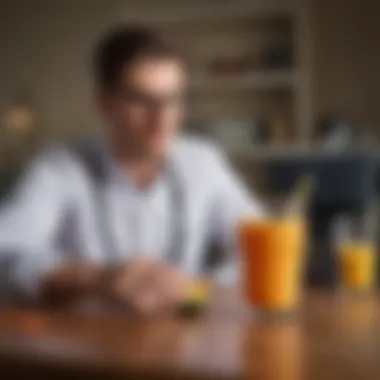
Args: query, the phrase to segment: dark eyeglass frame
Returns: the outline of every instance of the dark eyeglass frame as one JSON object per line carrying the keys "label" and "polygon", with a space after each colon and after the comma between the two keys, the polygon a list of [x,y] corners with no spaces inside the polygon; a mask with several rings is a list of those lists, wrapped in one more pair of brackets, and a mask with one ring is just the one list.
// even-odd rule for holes
{"label": "dark eyeglass frame", "polygon": [[154,95],[141,91],[134,89],[120,88],[114,91],[114,95],[124,101],[130,104],[135,104],[143,107],[147,109],[158,109],[169,108],[175,106],[181,106],[186,103],[187,95],[186,91],[179,93],[160,96]]}

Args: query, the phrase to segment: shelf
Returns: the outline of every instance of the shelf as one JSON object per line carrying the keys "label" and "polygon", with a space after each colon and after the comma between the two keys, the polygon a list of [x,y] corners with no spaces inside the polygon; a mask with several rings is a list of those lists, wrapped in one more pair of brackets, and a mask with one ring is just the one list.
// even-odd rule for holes
{"label": "shelf", "polygon": [[307,147],[303,147],[295,144],[288,144],[290,145],[278,146],[268,146],[262,145],[254,146],[256,145],[241,147],[226,148],[226,151],[232,158],[242,160],[250,160],[271,158],[286,157],[290,157],[304,155],[309,154],[310,150],[309,151]]}
{"label": "shelf", "polygon": [[256,146],[236,148],[226,148],[226,152],[234,159],[242,160],[246,161],[262,159],[295,158],[333,158],[342,158],[353,155],[364,155],[378,159],[376,152],[363,148],[352,148],[340,151],[321,148],[311,148],[303,145],[289,144],[290,145],[278,146]]}
{"label": "shelf", "polygon": [[221,19],[245,18],[250,15],[258,17],[271,17],[281,15],[289,16],[294,16],[299,8],[301,0],[290,0],[286,1],[280,0],[237,0],[233,1],[227,0],[223,1],[207,2],[195,0],[187,4],[164,4],[160,7],[150,8],[145,5],[139,0],[133,7],[133,12],[130,11],[130,6],[122,5],[118,13],[121,21],[138,22],[153,24],[161,24],[189,22],[206,22]]}
{"label": "shelf", "polygon": [[251,90],[260,89],[264,90],[283,89],[292,89],[296,83],[296,75],[294,70],[279,70],[277,71],[266,71],[244,74],[225,74],[211,75],[195,78],[190,85],[190,89],[194,91],[202,90],[211,91]]}

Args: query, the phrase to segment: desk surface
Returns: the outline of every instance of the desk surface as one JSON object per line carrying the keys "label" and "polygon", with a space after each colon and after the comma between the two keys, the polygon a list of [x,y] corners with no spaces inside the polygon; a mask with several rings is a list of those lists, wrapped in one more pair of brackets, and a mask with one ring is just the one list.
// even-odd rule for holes
{"label": "desk surface", "polygon": [[380,337],[379,300],[373,297],[361,298],[320,292],[312,292],[306,295],[304,305],[300,314],[296,319],[285,321],[265,321],[254,317],[234,291],[223,294],[203,317],[189,321],[168,317],[144,320],[119,315],[99,314],[90,316],[85,313],[54,311],[23,311],[15,309],[0,309],[0,373],[27,375],[28,379],[41,378],[41,374],[54,375],[54,379],[67,377],[94,378],[126,378],[168,378],[233,379],[240,378],[276,380],[325,380],[380,379]]}

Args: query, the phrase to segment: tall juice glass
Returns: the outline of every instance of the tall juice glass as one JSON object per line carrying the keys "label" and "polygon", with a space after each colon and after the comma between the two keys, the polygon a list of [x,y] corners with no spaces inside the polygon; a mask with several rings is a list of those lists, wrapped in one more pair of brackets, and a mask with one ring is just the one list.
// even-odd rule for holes
{"label": "tall juice glass", "polygon": [[334,236],[336,244],[336,257],[340,287],[348,290],[352,290],[358,292],[364,292],[373,290],[376,280],[376,248],[375,239],[373,231],[373,226],[369,225],[366,218],[358,216],[354,217],[346,217],[339,218],[335,223],[334,228]]}
{"label": "tall juice glass", "polygon": [[243,284],[245,296],[250,303],[260,310],[273,312],[288,313],[296,310],[301,297],[302,277],[304,259],[305,237],[305,223],[303,218],[289,215],[275,217],[255,221],[247,219],[240,222],[238,229],[239,240],[241,245],[242,257]]}

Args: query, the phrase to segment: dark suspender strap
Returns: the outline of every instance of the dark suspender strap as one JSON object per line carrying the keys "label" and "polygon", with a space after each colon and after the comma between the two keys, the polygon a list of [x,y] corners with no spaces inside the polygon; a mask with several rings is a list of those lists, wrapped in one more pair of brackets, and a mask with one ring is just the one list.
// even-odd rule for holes
{"label": "dark suspender strap", "polygon": [[78,158],[89,175],[92,186],[96,227],[104,252],[110,255],[117,255],[114,244],[112,234],[110,229],[111,227],[107,217],[108,213],[106,207],[105,197],[106,171],[105,164],[99,152],[94,145],[89,142],[79,142],[72,146],[76,157]]}
{"label": "dark suspender strap", "polygon": [[169,250],[167,255],[168,261],[174,265],[180,266],[185,254],[185,250],[188,244],[187,240],[186,225],[186,209],[185,190],[182,186],[179,175],[175,171],[169,163],[168,165],[167,176],[170,189],[170,200],[172,205],[171,209],[172,217],[173,234]]}

